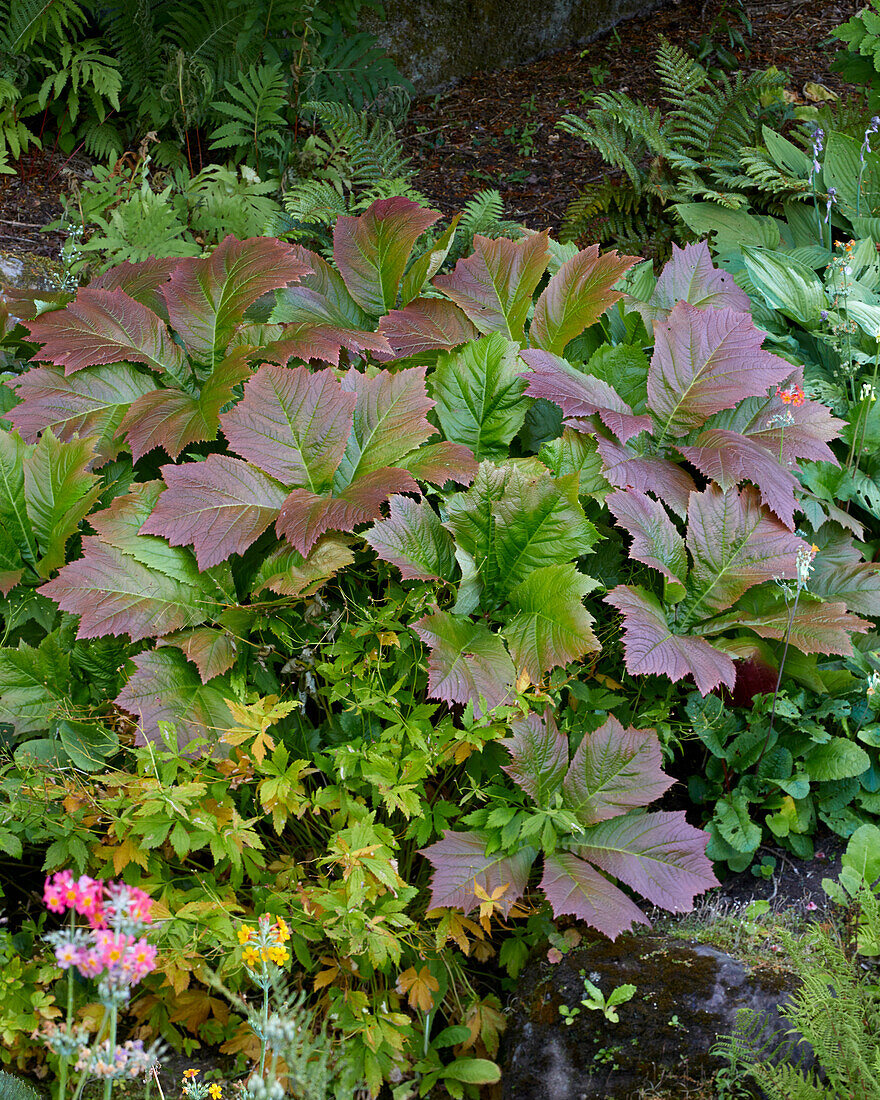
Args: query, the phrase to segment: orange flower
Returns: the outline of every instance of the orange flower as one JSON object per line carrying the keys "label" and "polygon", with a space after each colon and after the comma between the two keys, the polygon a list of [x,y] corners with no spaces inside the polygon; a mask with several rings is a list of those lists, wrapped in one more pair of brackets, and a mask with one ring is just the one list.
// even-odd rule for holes
{"label": "orange flower", "polygon": [[183,1071],[183,1078],[192,1078],[196,1077],[200,1073],[199,1069],[194,1068],[190,1068]]}

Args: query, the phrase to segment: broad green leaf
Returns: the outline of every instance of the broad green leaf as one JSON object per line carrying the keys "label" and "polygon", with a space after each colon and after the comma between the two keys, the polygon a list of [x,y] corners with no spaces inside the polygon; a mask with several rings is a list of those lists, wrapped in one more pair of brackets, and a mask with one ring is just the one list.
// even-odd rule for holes
{"label": "broad green leaf", "polygon": [[36,648],[21,642],[17,648],[0,648],[0,721],[10,723],[18,736],[48,729],[51,721],[68,697],[70,678],[69,656],[60,646],[55,635],[50,633]]}
{"label": "broad green leaf", "polygon": [[462,1057],[457,1057],[454,1061],[445,1066],[442,1073],[442,1078],[474,1085],[483,1085],[496,1083],[500,1080],[501,1074],[500,1068],[496,1063],[484,1058]]}
{"label": "broad green leaf", "polygon": [[0,431],[0,525],[7,532],[8,538],[3,540],[7,545],[14,544],[24,561],[35,568],[39,554],[31,521],[28,515],[25,486],[25,463],[30,450],[17,433]]}
{"label": "broad green leaf", "polygon": [[754,852],[760,844],[762,835],[761,828],[750,817],[748,803],[744,795],[736,792],[719,800],[716,805],[714,819],[721,836],[738,852]]}
{"label": "broad green leaf", "polygon": [[860,775],[870,767],[871,760],[867,752],[860,746],[842,737],[835,737],[823,744],[817,745],[804,754],[803,760],[804,766],[811,779],[818,781],[839,780]]}
{"label": "broad green leaf", "polygon": [[98,722],[73,721],[64,719],[58,723],[57,731],[61,744],[75,766],[86,772],[93,772],[107,768],[107,759],[119,749],[119,738],[117,734]]}
{"label": "broad green leaf", "polygon": [[742,253],[751,282],[770,307],[777,310],[809,329],[816,327],[821,321],[820,313],[829,307],[823,284],[813,270],[790,256],[764,249],[743,246]]}
{"label": "broad green leaf", "polygon": [[601,503],[612,489],[603,474],[603,463],[593,439],[579,432],[566,427],[560,437],[544,444],[539,451],[540,460],[551,470],[555,478],[563,478],[572,474],[578,474],[579,496],[592,496]]}
{"label": "broad green leaf", "polygon": [[430,580],[441,582],[453,580],[456,570],[455,551],[453,540],[427,501],[416,501],[406,496],[393,496],[389,502],[389,517],[376,523],[364,536],[366,543],[375,550],[379,557],[397,566],[403,579]]}
{"label": "broad green leaf", "polygon": [[672,208],[687,226],[700,238],[714,233],[713,249],[720,254],[739,253],[742,244],[775,249],[781,244],[780,222],[775,218],[750,214],[742,210],[729,210],[713,202],[677,203]]}
{"label": "broad green leaf", "polygon": [[280,595],[295,596],[307,596],[312,594],[337,572],[354,561],[354,555],[349,544],[350,540],[338,536],[328,535],[318,540],[306,557],[289,545],[283,544],[264,558],[250,589],[254,595],[258,594],[267,588]]}
{"label": "broad green leaf", "polygon": [[405,307],[419,295],[424,286],[439,270],[451,247],[461,215],[460,212],[452,218],[449,225],[432,246],[410,264],[402,280],[400,291],[401,306]]}
{"label": "broad green leaf", "polygon": [[615,345],[603,344],[593,354],[584,366],[584,372],[597,378],[612,386],[621,399],[638,415],[646,413],[647,389],[647,378],[649,367],[649,360],[641,346],[633,344],[619,344]]}
{"label": "broad green leaf", "polygon": [[431,377],[431,391],[436,403],[436,412],[446,439],[468,446],[479,460],[507,457],[510,442],[522,425],[528,403],[523,397],[526,382],[520,377],[518,346],[496,333],[478,340],[470,342],[457,351],[440,354]]}
{"label": "broad green leaf", "polygon": [[0,523],[0,594],[6,596],[18,583],[24,574],[24,563],[16,542],[5,527]]}
{"label": "broad green leaf", "polygon": [[[865,157],[864,171],[861,170],[861,140],[835,131],[828,133],[823,168],[823,177],[826,187],[835,187],[838,203],[849,217],[855,216],[857,208],[862,219],[873,216],[880,210],[880,156],[875,152],[868,153]],[[859,198],[859,186],[862,194]]]}

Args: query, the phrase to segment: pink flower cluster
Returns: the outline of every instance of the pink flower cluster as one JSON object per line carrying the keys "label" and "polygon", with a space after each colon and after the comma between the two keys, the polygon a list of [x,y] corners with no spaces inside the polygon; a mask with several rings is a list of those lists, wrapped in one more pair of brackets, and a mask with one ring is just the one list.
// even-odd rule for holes
{"label": "pink flower cluster", "polygon": [[61,871],[47,878],[44,887],[44,902],[49,910],[59,914],[71,910],[85,917],[92,929],[101,929],[126,921],[147,924],[152,922],[151,911],[152,901],[146,893],[138,888],[115,882],[107,882],[84,875],[75,880],[70,871]]}

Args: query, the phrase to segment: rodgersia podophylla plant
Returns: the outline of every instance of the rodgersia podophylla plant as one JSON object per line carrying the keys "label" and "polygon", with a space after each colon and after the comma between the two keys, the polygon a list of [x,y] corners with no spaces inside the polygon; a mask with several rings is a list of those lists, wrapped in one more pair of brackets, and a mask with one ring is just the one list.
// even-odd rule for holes
{"label": "rodgersia podophylla plant", "polygon": [[[47,934],[45,938],[54,948],[58,966],[68,972],[67,1020],[62,1026],[52,1026],[43,1033],[46,1043],[60,1058],[58,1100],[65,1100],[68,1072],[71,1062],[80,1076],[73,1095],[77,1100],[88,1077],[97,1077],[104,1082],[104,1100],[111,1096],[114,1081],[146,1074],[158,1059],[155,1047],[146,1050],[141,1040],[117,1043],[118,1010],[129,1001],[132,988],[155,967],[156,947],[148,942],[144,932],[152,922],[150,897],[143,891],[120,882],[97,880],[83,875],[76,880],[69,871],[59,872],[46,879],[43,899],[50,912],[69,915],[68,927]],[[98,997],[106,1012],[93,1042],[85,1029],[74,1025],[74,969],[86,979],[96,980]]]}

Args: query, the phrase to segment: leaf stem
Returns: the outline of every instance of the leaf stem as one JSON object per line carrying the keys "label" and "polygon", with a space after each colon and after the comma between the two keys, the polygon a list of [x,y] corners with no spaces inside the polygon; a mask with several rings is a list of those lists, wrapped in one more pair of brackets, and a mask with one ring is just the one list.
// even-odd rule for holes
{"label": "leaf stem", "polygon": [[767,734],[760,754],[756,762],[756,767],[760,763],[768,748],[772,734],[778,698],[786,659],[789,647],[794,618],[796,613],[801,589],[799,584],[790,610],[782,654],[779,666],[777,679],[774,691],[773,700]]}

